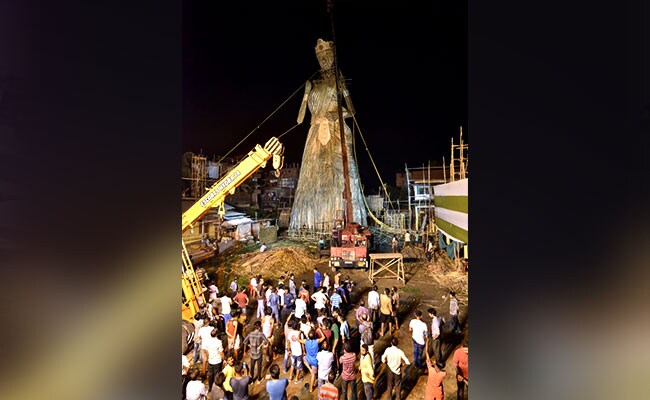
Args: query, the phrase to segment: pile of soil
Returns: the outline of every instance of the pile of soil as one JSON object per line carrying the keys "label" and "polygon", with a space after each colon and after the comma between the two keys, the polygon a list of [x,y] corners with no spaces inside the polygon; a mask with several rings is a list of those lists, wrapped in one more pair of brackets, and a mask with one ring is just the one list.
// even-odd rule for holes
{"label": "pile of soil", "polygon": [[246,260],[236,268],[240,274],[244,273],[249,275],[260,274],[266,278],[278,278],[283,275],[288,271],[298,275],[312,270],[319,260],[317,255],[307,248],[295,246],[291,247],[282,247],[268,250],[262,253],[254,253],[246,255]]}
{"label": "pile of soil", "polygon": [[466,299],[468,294],[468,276],[467,272],[459,271],[457,264],[444,253],[439,253],[427,266],[428,274],[441,286],[456,293],[459,300]]}

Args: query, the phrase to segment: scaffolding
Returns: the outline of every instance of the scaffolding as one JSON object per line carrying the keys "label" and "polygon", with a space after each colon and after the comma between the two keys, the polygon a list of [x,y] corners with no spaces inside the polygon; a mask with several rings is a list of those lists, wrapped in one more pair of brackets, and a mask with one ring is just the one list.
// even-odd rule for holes
{"label": "scaffolding", "polygon": [[194,155],[192,158],[192,169],[191,192],[191,196],[194,198],[201,198],[205,192],[207,180],[207,173],[206,158],[202,156]]}
{"label": "scaffolding", "polygon": [[460,128],[459,140],[459,144],[455,145],[452,136],[451,145],[451,159],[449,167],[450,171],[450,178],[449,182],[453,182],[457,180],[466,179],[467,175],[468,159],[467,155],[468,151],[468,144],[464,142],[462,132],[462,125]]}

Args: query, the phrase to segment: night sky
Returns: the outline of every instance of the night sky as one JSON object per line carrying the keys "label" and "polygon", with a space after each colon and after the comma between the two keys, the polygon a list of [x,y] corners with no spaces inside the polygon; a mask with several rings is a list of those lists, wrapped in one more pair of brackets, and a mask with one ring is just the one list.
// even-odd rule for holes
{"label": "night sky", "polygon": [[[467,124],[467,11],[465,2],[415,1],[390,2],[339,0],[334,2],[338,64],[347,81],[359,124],[383,179],[393,185],[395,172],[403,170],[406,162],[410,167],[421,166],[429,160],[449,160],[450,138],[458,139],[458,128],[462,125],[465,138],[471,133]],[[183,151],[201,152],[209,157],[223,155],[248,134],[319,68],[314,49],[317,38],[333,40],[326,0],[307,0],[299,2],[266,1],[246,6],[241,2],[183,1]],[[302,96],[302,90],[231,154],[244,155],[257,143],[262,144],[272,136],[278,136],[294,125]],[[304,122],[281,139],[285,147],[285,162],[300,162],[309,124],[309,111]],[[376,190],[379,182],[361,141],[357,139],[357,152],[361,178],[367,194]]]}

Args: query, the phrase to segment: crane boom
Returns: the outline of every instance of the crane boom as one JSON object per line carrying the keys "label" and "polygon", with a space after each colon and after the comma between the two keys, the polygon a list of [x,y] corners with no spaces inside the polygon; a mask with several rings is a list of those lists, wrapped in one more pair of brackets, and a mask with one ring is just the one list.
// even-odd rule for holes
{"label": "crane boom", "polygon": [[212,208],[217,207],[219,213],[222,217],[225,213],[224,206],[224,200],[228,194],[233,194],[236,188],[260,168],[265,166],[269,159],[273,158],[273,165],[277,175],[282,167],[283,159],[283,147],[276,137],[272,137],[263,147],[258,144],[252,151],[223,178],[217,182],[209,189],[207,193],[203,196],[182,215],[182,232],[185,232],[189,228]]}
{"label": "crane boom", "polygon": [[[283,165],[283,145],[273,136],[263,147],[258,145],[223,178],[213,185],[204,196],[203,196],[182,215],[182,233],[187,230],[213,207],[217,207],[218,211],[221,216],[225,215],[224,200],[228,194],[233,194],[235,189],[256,171],[265,166],[268,160],[272,158],[272,164],[277,177]],[[183,240],[182,242],[182,268],[181,279],[183,296],[182,311],[182,318],[191,322],[200,305],[206,303],[203,293],[204,289],[195,272],[191,259]],[[187,343],[183,342],[185,347]]]}

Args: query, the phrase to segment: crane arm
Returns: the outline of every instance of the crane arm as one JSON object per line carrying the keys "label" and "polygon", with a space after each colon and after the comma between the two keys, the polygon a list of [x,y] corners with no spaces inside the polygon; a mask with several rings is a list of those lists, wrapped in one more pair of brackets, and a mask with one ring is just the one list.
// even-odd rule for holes
{"label": "crane arm", "polygon": [[221,217],[225,213],[224,206],[224,200],[228,194],[232,194],[239,185],[245,181],[260,168],[264,167],[267,161],[272,158],[273,167],[278,175],[283,163],[283,145],[279,142],[277,138],[273,137],[263,147],[258,144],[252,151],[223,178],[214,184],[203,197],[202,197],[185,212],[182,214],[182,233],[187,230],[213,207],[217,207]]}

